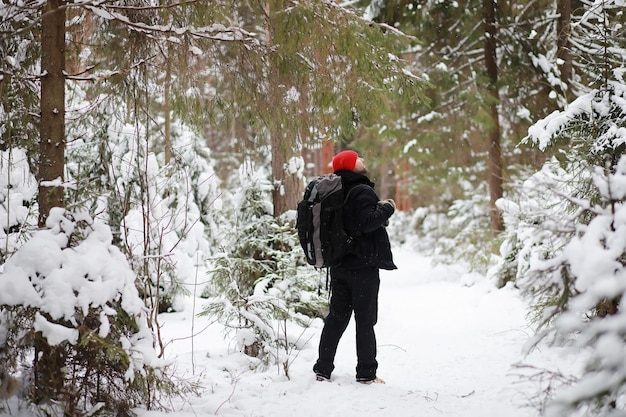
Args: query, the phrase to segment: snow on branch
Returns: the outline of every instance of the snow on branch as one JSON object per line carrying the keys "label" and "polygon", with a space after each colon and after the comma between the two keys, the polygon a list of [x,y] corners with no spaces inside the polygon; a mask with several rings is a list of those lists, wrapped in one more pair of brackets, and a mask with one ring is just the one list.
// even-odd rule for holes
{"label": "snow on branch", "polygon": [[171,24],[167,25],[155,25],[132,21],[126,16],[116,11],[119,7],[113,7],[109,6],[105,7],[88,4],[83,6],[85,9],[89,10],[102,19],[113,21],[117,21],[126,25],[131,29],[139,32],[148,33],[159,33],[181,35],[187,34],[192,36],[219,41],[241,42],[254,45],[258,45],[259,41],[253,33],[249,32],[238,26],[227,26],[217,23],[203,27],[194,27],[190,26],[176,27]]}
{"label": "snow on branch", "polygon": [[[605,127],[595,139],[596,148],[603,148],[608,145],[615,146],[626,142],[626,129],[610,122],[616,110],[622,115],[626,115],[626,85],[619,82],[609,81],[606,88],[601,90],[594,90],[578,98],[568,105],[564,111],[556,111],[539,121],[529,128],[528,135],[523,141],[530,142],[544,150],[552,144],[567,131],[572,129],[577,122],[588,126],[606,119]],[[624,116],[618,117],[623,121]]]}

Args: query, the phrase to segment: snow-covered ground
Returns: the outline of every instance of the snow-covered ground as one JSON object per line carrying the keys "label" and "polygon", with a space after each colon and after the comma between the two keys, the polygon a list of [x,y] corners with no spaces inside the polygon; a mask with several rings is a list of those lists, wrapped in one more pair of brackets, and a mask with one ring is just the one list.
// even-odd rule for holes
{"label": "snow-covered ground", "polygon": [[[161,316],[163,340],[168,342],[167,354],[175,363],[179,375],[197,379],[203,385],[201,397],[191,397],[187,403],[173,404],[178,416],[314,417],[320,416],[363,417],[401,417],[462,416],[469,417],[528,417],[537,415],[537,410],[526,406],[541,386],[520,377],[520,370],[513,365],[522,362],[570,372],[577,361],[563,349],[543,347],[527,357],[522,356],[522,347],[532,333],[526,319],[527,309],[514,288],[495,289],[483,276],[467,273],[460,267],[433,267],[428,258],[405,250],[395,250],[395,258],[400,270],[382,272],[377,331],[379,368],[378,375],[387,381],[385,385],[362,385],[354,382],[355,354],[353,321],[339,345],[332,382],[315,382],[311,368],[315,360],[322,320],[315,321],[303,340],[310,338],[304,349],[293,355],[289,380],[275,367],[263,372],[250,370],[253,360],[237,352],[232,341],[225,338],[219,325],[192,315],[201,309],[202,299],[190,299],[185,311]],[[139,417],[162,417],[164,413],[139,410]]]}

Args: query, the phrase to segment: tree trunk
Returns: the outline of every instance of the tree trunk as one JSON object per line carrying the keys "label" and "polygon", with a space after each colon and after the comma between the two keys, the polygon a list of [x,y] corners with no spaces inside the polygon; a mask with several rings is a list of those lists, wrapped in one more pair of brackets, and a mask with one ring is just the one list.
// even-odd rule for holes
{"label": "tree trunk", "polygon": [[[65,109],[64,102],[65,36],[65,0],[48,0],[43,10],[41,32],[41,45],[42,49],[41,68],[42,73],[41,86],[41,118],[40,129],[39,192],[38,196],[39,212],[39,227],[44,227],[51,208],[64,206],[64,197],[63,188],[60,184],[50,185],[43,182],[64,179],[64,152],[65,146],[64,135],[65,131],[64,118]],[[62,368],[64,363],[62,347],[50,346],[45,338],[39,336],[34,339],[35,354],[34,367],[35,388],[33,395],[36,402],[42,402],[57,398],[62,391],[64,381]]]}
{"label": "tree trunk", "polygon": [[303,190],[300,178],[296,173],[291,173],[286,170],[286,162],[290,159],[295,156],[293,149],[289,144],[285,144],[283,135],[276,132],[272,132],[271,144],[272,160],[271,166],[272,168],[272,179],[274,186],[272,197],[274,210],[273,215],[277,217],[289,210],[294,210]]}
{"label": "tree trunk", "polygon": [[65,107],[64,103],[65,97],[64,90],[65,78],[63,72],[65,68],[65,0],[48,0],[43,11],[41,31],[41,45],[42,49],[41,66],[42,75],[41,82],[40,156],[38,177],[39,181],[39,192],[38,196],[39,210],[39,217],[38,222],[40,227],[44,226],[51,208],[64,206],[64,194],[62,184],[55,183],[51,184],[45,182],[52,181],[64,181],[65,127],[64,121]]}
{"label": "tree trunk", "polygon": [[33,390],[32,395],[35,403],[46,403],[55,400],[61,399],[65,382],[65,373],[64,368],[66,360],[64,351],[61,346],[51,346],[45,338],[39,333],[34,337],[35,356],[33,360],[34,378]]}
{"label": "tree trunk", "polygon": [[171,138],[171,81],[172,77],[171,60],[171,49],[168,45],[168,53],[166,58],[166,67],[164,93],[164,115],[165,119],[164,134],[164,156],[166,165],[170,163],[172,147]]}
{"label": "tree trunk", "polygon": [[574,98],[571,91],[571,85],[573,62],[569,41],[571,34],[571,21],[572,5],[571,0],[558,0],[557,9],[558,7],[559,18],[557,24],[558,37],[557,38],[557,58],[563,61],[560,67],[561,73],[561,81],[568,86],[568,90],[564,92],[566,98],[568,102]]}
{"label": "tree trunk", "polygon": [[503,193],[502,162],[502,156],[500,142],[500,131],[498,107],[499,98],[498,91],[498,68],[496,51],[497,51],[495,18],[496,14],[496,4],[494,0],[483,0],[483,13],[485,33],[484,55],[486,71],[488,78],[488,84],[487,88],[490,119],[490,123],[488,127],[488,144],[489,148],[488,157],[488,181],[490,196],[489,208],[490,208],[491,229],[495,231],[503,230],[503,226],[499,210],[496,206],[496,201],[501,198]]}
{"label": "tree trunk", "polygon": [[[280,123],[269,123],[268,128],[271,139],[270,139],[272,159],[271,165],[273,186],[272,196],[273,204],[273,216],[277,217],[289,210],[295,210],[297,203],[301,196],[302,190],[302,182],[298,174],[287,171],[287,163],[296,156],[295,135],[285,135]],[[268,86],[271,97],[276,97],[281,93],[276,88],[280,84],[281,76],[279,72],[276,68],[268,68]],[[268,20],[265,25],[266,33],[266,41],[267,45],[273,44],[273,35],[272,28]],[[264,6],[266,18],[269,19],[271,11],[269,2],[265,2]],[[282,10],[282,4],[279,4],[279,9]]]}
{"label": "tree trunk", "polygon": [[333,172],[332,164],[332,160],[334,156],[334,144],[332,140],[326,140],[322,143],[321,156],[321,174],[327,174]]}

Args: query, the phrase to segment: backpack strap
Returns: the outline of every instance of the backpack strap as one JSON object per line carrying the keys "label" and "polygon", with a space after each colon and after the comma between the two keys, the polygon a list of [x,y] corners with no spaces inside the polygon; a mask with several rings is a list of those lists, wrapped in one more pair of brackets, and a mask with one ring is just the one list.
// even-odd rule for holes
{"label": "backpack strap", "polygon": [[312,189],[309,197],[307,201],[311,203],[312,202],[314,201],[317,196],[318,192],[318,191],[317,187],[312,187]]}
{"label": "backpack strap", "polygon": [[356,185],[350,188],[346,194],[344,200],[344,206],[348,200],[349,197],[353,191],[357,188],[361,188],[368,185],[365,184],[356,184]]}
{"label": "backpack strap", "polygon": [[330,268],[326,268],[326,290],[328,294],[328,298],[330,302],[331,292],[331,285],[333,285],[329,283],[331,283],[330,276]]}

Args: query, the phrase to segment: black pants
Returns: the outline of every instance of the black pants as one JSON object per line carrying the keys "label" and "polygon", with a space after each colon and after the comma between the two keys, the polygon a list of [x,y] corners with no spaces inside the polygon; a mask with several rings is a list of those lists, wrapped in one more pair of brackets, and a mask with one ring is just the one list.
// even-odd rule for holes
{"label": "black pants", "polygon": [[369,380],[375,378],[378,365],[376,358],[376,340],[374,328],[377,321],[378,307],[378,295],[380,283],[378,268],[344,269],[338,267],[331,269],[331,289],[330,312],[326,318],[319,345],[319,357],[313,369],[317,373],[329,379],[334,367],[334,359],[339,341],[345,330],[354,311],[356,327],[356,343],[357,359],[356,376],[357,380]]}

